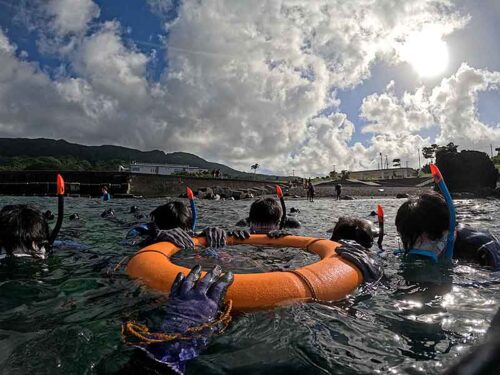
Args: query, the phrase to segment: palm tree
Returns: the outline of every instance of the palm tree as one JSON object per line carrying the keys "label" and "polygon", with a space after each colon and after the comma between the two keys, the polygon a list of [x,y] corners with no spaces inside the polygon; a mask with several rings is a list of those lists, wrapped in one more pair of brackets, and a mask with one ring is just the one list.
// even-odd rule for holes
{"label": "palm tree", "polygon": [[259,167],[260,167],[258,163],[256,163],[250,167],[252,168],[250,169],[254,170],[254,175]]}

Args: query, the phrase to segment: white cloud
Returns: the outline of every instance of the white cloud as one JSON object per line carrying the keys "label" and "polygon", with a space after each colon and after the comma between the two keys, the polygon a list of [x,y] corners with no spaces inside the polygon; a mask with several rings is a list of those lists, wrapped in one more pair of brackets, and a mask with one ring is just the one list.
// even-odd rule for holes
{"label": "white cloud", "polygon": [[47,13],[52,17],[51,24],[53,31],[59,35],[64,36],[68,34],[80,34],[86,30],[91,20],[99,16],[100,10],[98,6],[91,0],[50,0],[46,5]]}
{"label": "white cloud", "polygon": [[483,91],[499,89],[500,79],[500,72],[491,72],[487,70],[475,69],[463,63],[456,73],[450,77],[442,80],[441,84],[433,89],[430,101],[437,120],[440,124],[441,132],[437,140],[441,143],[453,142],[463,147],[488,149],[490,143],[500,143],[500,127],[491,127],[478,119],[477,107],[478,93]]}
{"label": "white cloud", "polygon": [[[370,96],[363,102],[362,113],[369,123],[367,130],[375,133],[369,145],[349,145],[356,128],[338,109],[339,101],[335,95],[336,89],[356,86],[369,76],[371,66],[377,59],[397,64],[399,50],[407,36],[428,24],[438,25],[443,36],[462,26],[467,19],[455,13],[448,0],[417,0],[401,2],[396,0],[318,1],[284,1],[236,2],[231,0],[207,2],[182,1],[175,22],[168,21],[167,55],[169,68],[157,83],[147,80],[147,67],[151,57],[122,41],[123,27],[116,21],[107,22],[89,30],[89,25],[99,13],[99,8],[91,1],[79,1],[80,15],[66,13],[72,8],[65,2],[52,0],[46,8],[51,15],[47,21],[52,34],[44,34],[48,45],[55,41],[71,64],[72,76],[62,74],[53,80],[36,66],[15,57],[4,34],[0,32],[0,74],[17,71],[0,90],[0,98],[9,98],[0,104],[0,133],[15,136],[51,136],[89,143],[117,143],[146,149],[183,150],[244,169],[257,160],[265,168],[281,173],[293,168],[299,173],[326,174],[334,163],[339,168],[371,167],[379,151],[393,152],[397,158],[414,153],[415,146],[427,142],[415,132],[432,123],[438,109],[430,103],[429,94],[424,88],[399,98],[388,88],[387,92]],[[150,5],[156,12],[169,12],[172,2],[151,0]],[[399,129],[395,136],[386,129]],[[42,98],[32,92],[45,93]]]}
{"label": "white cloud", "polygon": [[392,81],[383,94],[373,94],[364,98],[361,108],[361,117],[367,120],[368,124],[361,130],[365,133],[394,134],[402,131],[413,132],[417,132],[434,124],[434,119],[430,111],[424,87],[420,87],[414,94],[405,93],[402,98],[398,98],[394,93],[392,89]]}

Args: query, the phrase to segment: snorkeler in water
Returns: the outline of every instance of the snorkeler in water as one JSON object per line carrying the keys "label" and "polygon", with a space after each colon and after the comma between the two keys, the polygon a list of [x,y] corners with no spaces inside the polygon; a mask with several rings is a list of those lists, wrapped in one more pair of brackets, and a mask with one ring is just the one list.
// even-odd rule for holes
{"label": "snorkeler in water", "polygon": [[193,232],[195,231],[192,209],[189,209],[182,201],[171,201],[154,209],[150,214],[151,222],[139,224],[133,227],[127,234],[126,239],[143,238],[142,245],[165,241],[171,242],[182,248],[194,248],[194,244],[191,235],[198,236],[203,236],[207,238],[207,247],[214,248],[224,247],[226,244],[226,238],[228,234],[237,238],[243,239],[249,236],[242,231],[232,231],[228,232],[216,227],[209,227],[198,233]]}
{"label": "snorkeler in water", "polygon": [[396,216],[396,227],[402,241],[405,255],[411,257],[417,257],[429,259],[436,262],[442,259],[448,259],[452,258],[475,262],[483,266],[487,266],[495,270],[500,270],[500,243],[494,235],[486,231],[481,231],[463,226],[456,228],[455,209],[451,197],[439,171],[435,166],[431,165],[434,177],[443,195],[436,192],[426,193],[415,199],[411,199],[404,203],[399,209]]}
{"label": "snorkeler in water", "polygon": [[57,179],[58,210],[56,223],[51,232],[48,223],[48,217],[46,213],[42,213],[37,207],[29,204],[17,204],[4,206],[0,211],[0,259],[6,258],[25,257],[29,257],[41,259],[46,259],[55,246],[56,248],[64,247],[77,248],[81,246],[73,241],[55,241],[62,224],[64,215],[64,181],[60,175]]}

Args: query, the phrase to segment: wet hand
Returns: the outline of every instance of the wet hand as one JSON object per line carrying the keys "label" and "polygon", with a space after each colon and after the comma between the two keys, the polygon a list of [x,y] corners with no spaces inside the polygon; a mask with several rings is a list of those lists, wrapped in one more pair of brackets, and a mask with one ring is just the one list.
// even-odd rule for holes
{"label": "wet hand", "polygon": [[361,272],[365,282],[373,282],[378,280],[383,276],[383,271],[380,265],[376,261],[374,257],[370,254],[368,250],[354,241],[342,240],[338,242],[342,245],[336,249],[336,253],[346,260],[354,264]]}

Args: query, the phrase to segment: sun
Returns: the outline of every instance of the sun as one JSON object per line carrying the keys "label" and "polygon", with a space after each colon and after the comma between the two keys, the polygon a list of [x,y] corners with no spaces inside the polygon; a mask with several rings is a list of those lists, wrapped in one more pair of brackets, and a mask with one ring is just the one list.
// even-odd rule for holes
{"label": "sun", "polygon": [[401,50],[401,58],[410,64],[420,77],[425,78],[431,78],[437,76],[445,71],[448,65],[449,58],[448,49],[446,42],[442,40],[440,34],[430,30],[418,32],[410,35],[406,40]]}

